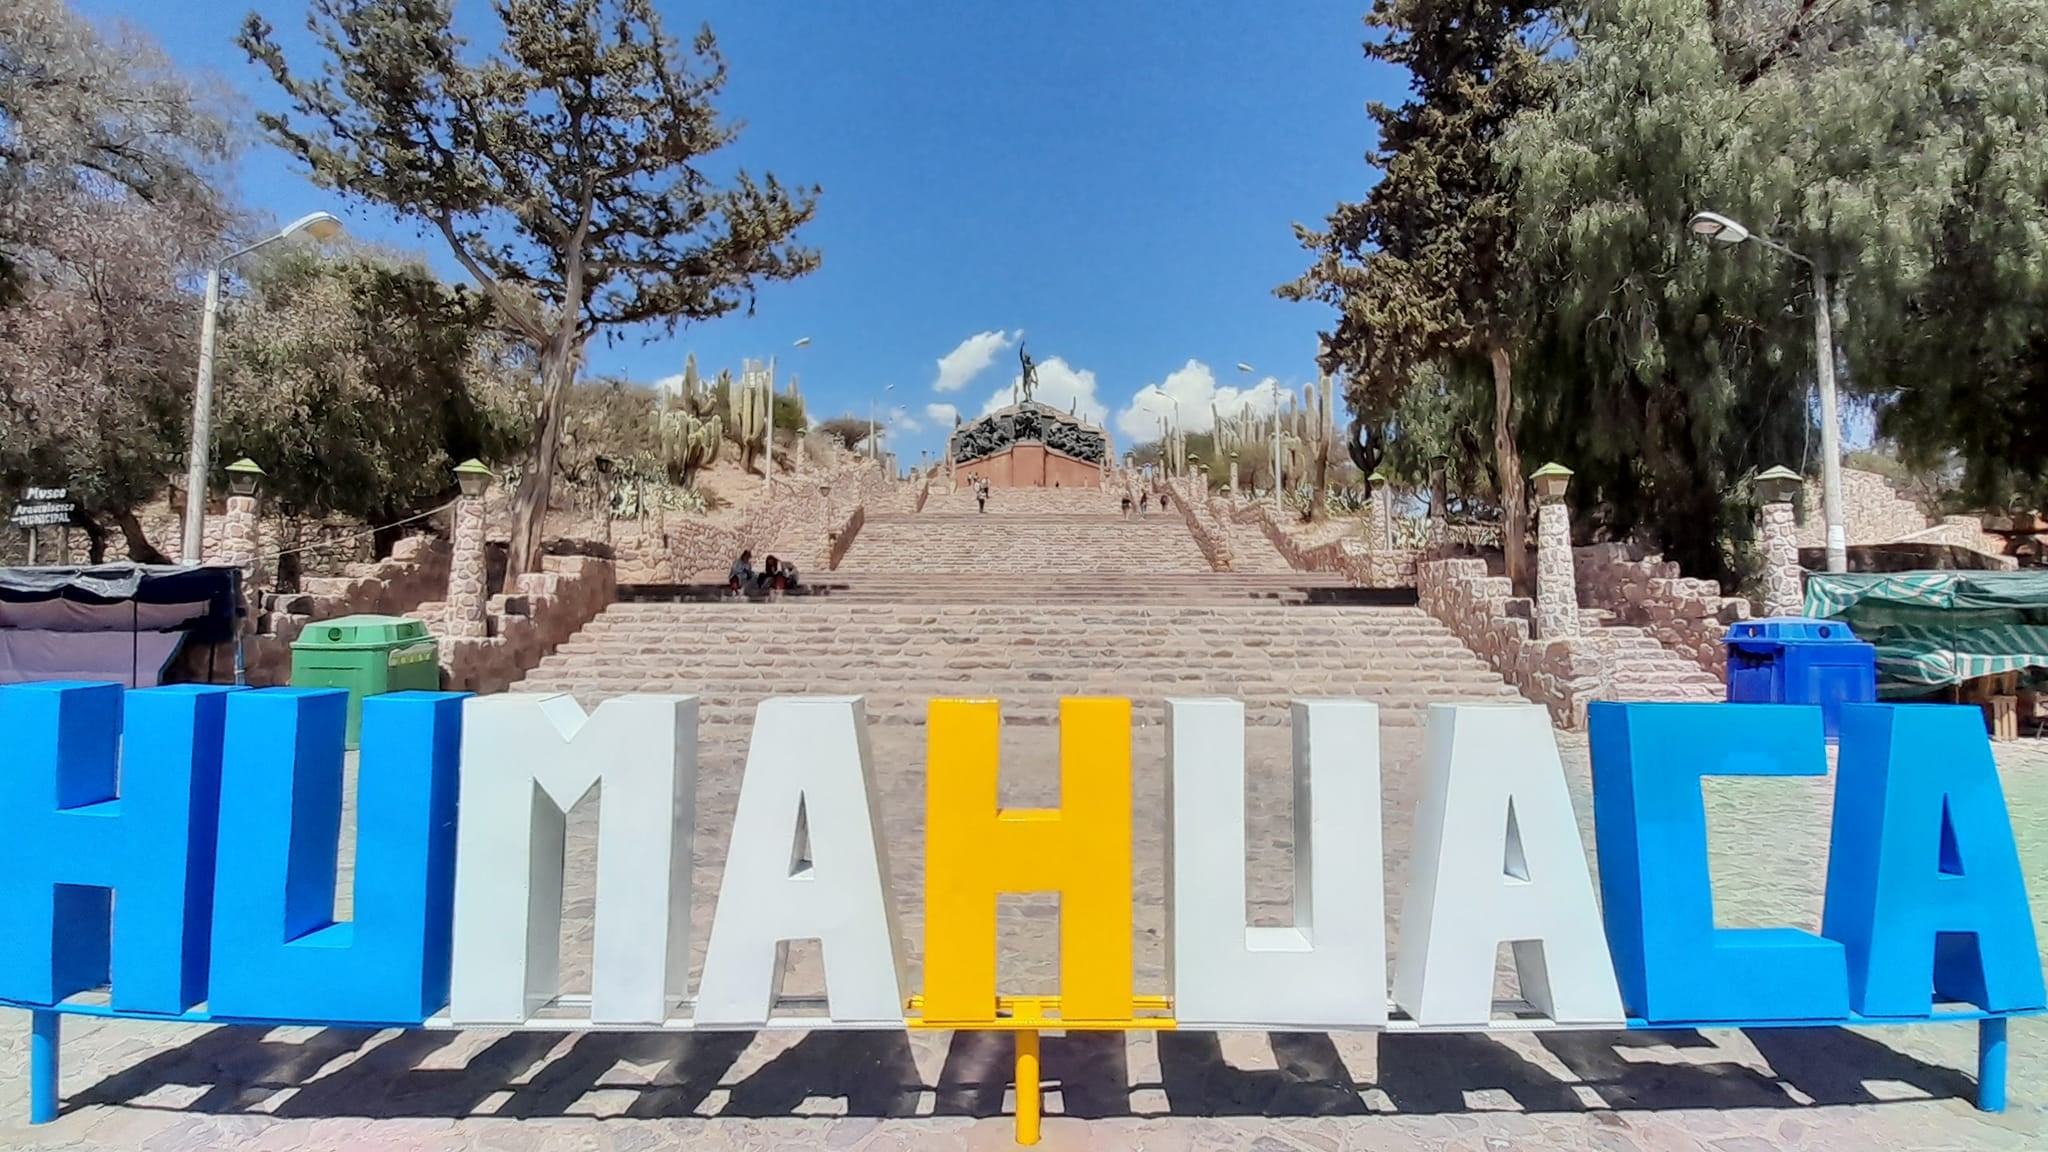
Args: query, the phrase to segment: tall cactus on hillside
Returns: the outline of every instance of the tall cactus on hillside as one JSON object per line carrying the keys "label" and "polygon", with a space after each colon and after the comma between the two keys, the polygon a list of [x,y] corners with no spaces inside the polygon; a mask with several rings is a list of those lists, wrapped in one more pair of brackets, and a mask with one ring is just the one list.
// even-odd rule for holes
{"label": "tall cactus on hillside", "polygon": [[732,432],[741,450],[743,466],[750,471],[760,450],[772,404],[772,394],[768,390],[768,377],[756,361],[745,361],[741,378],[729,391],[729,410]]}
{"label": "tall cactus on hillside", "polygon": [[720,452],[721,424],[715,413],[716,398],[704,385],[693,353],[686,358],[682,380],[673,393],[664,393],[655,420],[661,465],[672,481],[690,485],[697,470],[715,463]]}
{"label": "tall cactus on hillside", "polygon": [[673,480],[686,486],[690,484],[699,469],[715,464],[721,448],[722,434],[721,422],[717,416],[701,417],[687,410],[672,409],[659,415],[659,441],[663,466]]}

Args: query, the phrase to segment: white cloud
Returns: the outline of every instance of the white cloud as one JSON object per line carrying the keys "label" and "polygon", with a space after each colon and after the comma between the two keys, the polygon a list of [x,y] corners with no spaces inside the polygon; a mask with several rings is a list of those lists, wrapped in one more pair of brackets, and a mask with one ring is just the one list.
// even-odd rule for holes
{"label": "white cloud", "polygon": [[913,416],[902,405],[891,409],[886,415],[886,423],[894,430],[907,434],[915,433],[922,430],[923,424]]}
{"label": "white cloud", "polygon": [[1012,346],[1022,335],[1021,330],[1007,333],[999,329],[976,334],[963,340],[950,352],[937,360],[938,373],[932,389],[941,393],[959,391],[993,364],[996,354]]}
{"label": "white cloud", "polygon": [[927,418],[934,424],[943,428],[949,428],[955,424],[959,414],[957,406],[951,403],[935,402],[926,405],[924,410]]}
{"label": "white cloud", "polygon": [[[1205,432],[1213,429],[1217,415],[1228,418],[1246,410],[1267,415],[1286,403],[1289,392],[1271,375],[1249,387],[1219,386],[1212,368],[1192,358],[1155,385],[1145,385],[1116,416],[1116,428],[1127,443],[1141,443],[1158,438],[1160,417],[1173,417],[1177,413],[1185,432]],[[1165,391],[1163,398],[1155,388]]]}
{"label": "white cloud", "polygon": [[[1094,372],[1074,368],[1058,356],[1036,363],[1037,386],[1034,400],[1064,411],[1072,409],[1079,418],[1094,424],[1101,424],[1108,417],[1108,410],[1097,396],[1097,381]],[[996,411],[1020,397],[1016,390],[1021,381],[1021,373],[1013,376],[1011,382],[989,396],[982,408],[983,415]]]}

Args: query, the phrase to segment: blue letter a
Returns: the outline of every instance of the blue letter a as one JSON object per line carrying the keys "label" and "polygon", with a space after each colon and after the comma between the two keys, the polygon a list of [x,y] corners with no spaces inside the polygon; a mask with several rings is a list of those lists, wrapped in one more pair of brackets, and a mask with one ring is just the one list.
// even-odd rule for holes
{"label": "blue letter a", "polygon": [[1844,706],[1822,933],[1843,944],[1847,953],[1852,1009],[1869,1017],[1924,1017],[1931,1012],[1935,993],[1997,1012],[2037,1009],[2047,1003],[2032,919],[2011,825],[1980,710],[1966,706],[1849,704]]}

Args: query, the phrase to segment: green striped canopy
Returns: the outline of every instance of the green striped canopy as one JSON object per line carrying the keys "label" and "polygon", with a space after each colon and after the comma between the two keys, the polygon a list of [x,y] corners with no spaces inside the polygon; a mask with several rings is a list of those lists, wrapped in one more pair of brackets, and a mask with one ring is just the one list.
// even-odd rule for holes
{"label": "green striped canopy", "polygon": [[1804,612],[1810,617],[1842,619],[1860,639],[1875,646],[1880,695],[1914,695],[1977,678],[2048,666],[2048,572],[1923,571],[1902,573],[1808,574]]}

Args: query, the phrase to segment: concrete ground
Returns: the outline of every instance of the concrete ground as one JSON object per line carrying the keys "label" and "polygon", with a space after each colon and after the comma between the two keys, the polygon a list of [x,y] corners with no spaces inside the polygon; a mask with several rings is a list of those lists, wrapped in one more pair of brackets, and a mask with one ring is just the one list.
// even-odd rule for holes
{"label": "concrete ground", "polygon": [[[457,1150],[829,1149],[1000,1148],[1011,1142],[1008,1038],[978,1033],[597,1034],[222,1028],[66,1019],[60,1120],[27,1128],[27,1014],[0,1011],[0,1147],[11,1149]],[[1527,1149],[1759,1152],[1766,1149],[2011,1150],[2048,1148],[2048,1022],[2014,1022],[2009,1111],[1993,1117],[1973,1109],[1974,1026],[1481,1036],[1270,1034],[1049,1035],[1044,1042],[1045,1148],[1294,1150]],[[1830,794],[1826,780],[1718,780],[1707,787],[1719,923],[1819,925]],[[885,727],[873,738],[899,903],[912,952],[921,938],[922,730]],[[1254,921],[1277,922],[1290,900],[1286,734],[1254,730],[1251,739],[1250,862]],[[1160,990],[1163,976],[1162,729],[1137,733],[1136,953],[1139,992]],[[734,802],[745,733],[706,730],[693,911],[699,964]],[[2043,939],[2048,939],[2048,745],[2001,746],[1998,756]],[[1001,979],[1006,992],[1053,991],[1057,907],[1046,899],[1003,901]],[[1419,768],[1419,738],[1389,731],[1385,767],[1389,909],[1397,917]],[[565,969],[571,991],[587,987],[595,804],[587,800],[573,817]],[[1055,732],[1030,728],[1005,736],[1005,803],[1055,803]],[[1584,741],[1560,736],[1579,818],[1591,843],[1590,787]],[[821,990],[815,951],[795,948],[787,993]]]}

